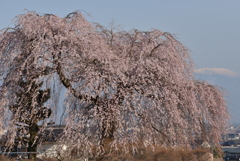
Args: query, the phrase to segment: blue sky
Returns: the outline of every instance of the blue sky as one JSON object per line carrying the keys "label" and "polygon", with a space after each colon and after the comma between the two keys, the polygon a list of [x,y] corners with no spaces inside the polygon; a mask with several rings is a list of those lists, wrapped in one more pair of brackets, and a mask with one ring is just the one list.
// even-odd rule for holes
{"label": "blue sky", "polygon": [[[83,11],[90,14],[92,16],[86,18],[91,22],[97,22],[105,26],[114,20],[116,25],[120,25],[125,30],[129,30],[135,28],[141,30],[149,30],[153,28],[158,29],[164,32],[169,32],[177,35],[178,39],[188,48],[192,54],[192,59],[196,65],[195,69],[200,69],[206,73],[215,73],[229,76],[231,74],[240,75],[240,0],[165,0],[81,0],[0,0],[0,29],[11,26],[11,21],[16,15],[26,13],[25,9],[42,14],[47,13],[55,14],[61,17],[65,16],[69,13],[78,10]],[[236,93],[229,88],[230,95],[236,95],[235,101],[230,101],[230,111],[233,115],[237,119],[240,111],[238,101],[240,97],[239,91]],[[228,88],[229,81],[222,83],[223,88]],[[240,78],[236,80],[240,82]]]}

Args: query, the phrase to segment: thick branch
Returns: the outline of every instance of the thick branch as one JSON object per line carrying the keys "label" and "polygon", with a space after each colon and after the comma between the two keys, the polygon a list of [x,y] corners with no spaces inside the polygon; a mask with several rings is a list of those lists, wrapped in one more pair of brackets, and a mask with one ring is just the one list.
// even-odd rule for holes
{"label": "thick branch", "polygon": [[[60,80],[65,87],[69,90],[71,94],[73,94],[74,97],[80,99],[80,100],[84,99],[85,100],[89,100],[95,103],[97,102],[97,97],[95,98],[91,96],[84,95],[77,92],[72,86],[69,79],[67,78],[66,77],[63,72],[62,69],[61,63],[57,60],[56,61],[57,67],[56,69],[59,76]],[[59,59],[61,54],[62,53],[59,53]]]}

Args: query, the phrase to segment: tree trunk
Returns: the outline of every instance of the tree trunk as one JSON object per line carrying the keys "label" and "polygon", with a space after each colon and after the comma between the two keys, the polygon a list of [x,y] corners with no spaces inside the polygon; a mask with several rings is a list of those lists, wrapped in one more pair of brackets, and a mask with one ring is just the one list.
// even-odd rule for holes
{"label": "tree trunk", "polygon": [[32,152],[33,153],[28,153],[28,158],[32,160],[36,161],[37,145],[37,141],[35,141],[36,137],[38,134],[39,128],[37,124],[38,123],[34,123],[30,125],[29,128],[29,132],[30,136],[27,150],[28,152]]}
{"label": "tree trunk", "polygon": [[100,145],[102,146],[104,153],[100,154],[96,160],[99,161],[103,161],[106,154],[108,154],[110,151],[111,147],[110,147],[112,142],[114,141],[114,133],[116,130],[117,126],[117,122],[114,120],[113,113],[112,109],[109,107],[107,106],[103,108],[104,114],[104,119],[101,125],[100,126]]}
{"label": "tree trunk", "polygon": [[36,161],[36,156],[37,148],[37,144],[32,145],[34,146],[29,145],[28,149],[27,147],[28,152],[35,152],[33,153],[28,153],[28,159],[30,159]]}

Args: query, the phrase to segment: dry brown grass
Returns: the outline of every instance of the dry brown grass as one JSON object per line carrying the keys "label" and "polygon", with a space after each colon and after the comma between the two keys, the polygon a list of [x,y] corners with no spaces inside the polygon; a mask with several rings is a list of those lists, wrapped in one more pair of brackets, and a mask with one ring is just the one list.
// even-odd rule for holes
{"label": "dry brown grass", "polygon": [[[0,156],[0,161],[16,161],[16,158],[11,158],[7,156],[1,155]],[[37,161],[60,161],[58,159],[54,158],[47,158],[43,157],[42,159],[37,158]],[[34,160],[28,159],[21,159],[21,161],[32,161]]]}
{"label": "dry brown grass", "polygon": [[[203,149],[191,150],[185,149],[167,148],[163,148],[161,147],[154,150],[150,149],[138,149],[137,152],[133,153],[129,152],[130,153],[122,153],[118,152],[106,153],[100,156],[96,156],[88,159],[90,160],[88,161],[207,161],[201,157],[205,154],[209,152],[208,151]],[[59,161],[58,159],[54,158],[42,158],[43,161]],[[64,158],[63,161],[68,161],[73,160],[73,158]],[[5,160],[8,161],[14,161],[12,160]]]}
{"label": "dry brown grass", "polygon": [[[90,158],[89,157],[89,161],[206,161],[205,157],[203,160],[202,156],[210,151],[202,149],[200,149],[193,150],[177,148],[170,148],[156,147],[154,151],[152,148],[141,148],[143,147],[137,148],[136,152],[130,151],[127,153],[120,151],[122,150],[116,151],[110,151],[110,147],[109,149],[105,147],[105,151],[102,155],[94,156]],[[71,158],[64,158],[63,161],[67,161],[73,160],[77,159],[73,157],[74,153],[72,153]],[[51,158],[43,158],[44,161],[57,161],[57,159]],[[75,148],[75,152],[77,151]]]}
{"label": "dry brown grass", "polygon": [[189,150],[166,148],[161,148],[154,151],[147,151],[143,150],[140,152],[133,154],[128,153],[128,154],[121,155],[107,154],[100,158],[94,158],[93,160],[112,161],[133,161],[131,160],[138,161],[204,161],[200,158],[208,151],[202,150]]}
{"label": "dry brown grass", "polygon": [[[41,160],[42,161],[59,161],[59,159],[53,158],[42,157]],[[68,161],[70,161],[69,159]]]}
{"label": "dry brown grass", "polygon": [[[194,150],[179,148],[172,148],[168,147],[155,146],[153,151],[153,147],[144,147],[140,142],[137,146],[135,145],[131,145],[129,144],[127,148],[129,152],[125,152],[119,145],[118,150],[119,151],[115,151],[111,148],[110,143],[105,143],[104,150],[104,152],[100,155],[96,155],[89,158],[89,161],[206,161],[206,157],[202,157],[208,155],[204,155],[210,152],[209,151],[205,149],[198,149]],[[79,154],[81,153],[81,149],[74,149],[71,153],[71,158],[67,158],[63,156],[61,157],[63,157],[62,161],[69,161],[74,160],[78,157],[73,157],[77,155],[75,154]],[[12,161],[14,160],[3,156],[0,156],[0,161]],[[58,159],[54,158],[42,158],[42,161],[59,161]],[[93,153],[97,154],[96,151],[96,147],[92,147]],[[137,148],[133,152],[133,146]],[[24,160],[27,161],[31,161],[29,160]]]}
{"label": "dry brown grass", "polygon": [[8,157],[9,156],[0,155],[0,161],[15,161],[16,159],[15,160]]}
{"label": "dry brown grass", "polygon": [[144,148],[140,146],[139,146],[135,152],[131,151],[131,150],[127,153],[121,152],[121,148],[118,152],[114,151],[111,152],[109,148],[108,147],[105,149],[105,153],[101,156],[91,158],[90,160],[95,161],[207,161],[201,157],[210,151],[202,149],[191,150],[189,149],[173,148],[155,147],[155,149],[150,148]]}

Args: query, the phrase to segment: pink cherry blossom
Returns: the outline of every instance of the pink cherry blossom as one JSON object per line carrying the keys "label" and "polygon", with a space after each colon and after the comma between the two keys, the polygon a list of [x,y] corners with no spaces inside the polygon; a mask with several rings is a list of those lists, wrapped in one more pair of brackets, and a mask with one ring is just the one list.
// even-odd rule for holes
{"label": "pink cherry blossom", "polygon": [[[18,93],[23,90],[19,82],[31,82],[42,83],[39,89],[44,90],[51,89],[50,99],[43,104],[45,108],[56,112],[59,107],[59,100],[64,98],[64,114],[62,114],[62,122],[65,126],[62,134],[58,141],[62,145],[67,145],[69,152],[73,149],[79,149],[79,155],[84,156],[92,155],[92,146],[98,147],[99,153],[103,152],[106,140],[110,140],[112,150],[122,147],[127,151],[126,145],[131,144],[133,150],[137,142],[142,141],[145,146],[154,145],[185,147],[193,147],[196,139],[208,141],[212,146],[218,146],[221,139],[221,134],[227,124],[229,117],[223,90],[206,82],[195,80],[193,74],[193,64],[188,49],[181,44],[172,34],[154,29],[147,31],[140,31],[135,29],[130,31],[123,31],[113,27],[109,28],[88,22],[80,12],[74,12],[63,18],[51,14],[41,15],[34,12],[16,16],[14,28],[2,29],[0,35],[0,67],[1,81],[0,94],[1,98],[0,108],[1,114],[0,119],[1,127],[8,130],[7,145],[12,146],[20,124],[19,117],[25,120],[37,112],[33,110],[25,111],[21,104],[14,110],[10,107],[15,104],[19,98]],[[45,117],[37,123],[40,129],[39,135],[43,132],[49,122],[48,113],[45,111]],[[38,107],[37,98],[37,91],[32,94],[32,107]],[[61,99],[60,95],[64,88],[67,94]],[[28,126],[27,122],[22,122],[23,126]],[[29,92],[30,87],[23,92]],[[22,129],[22,134],[27,133]],[[60,115],[55,113],[55,117]]]}

